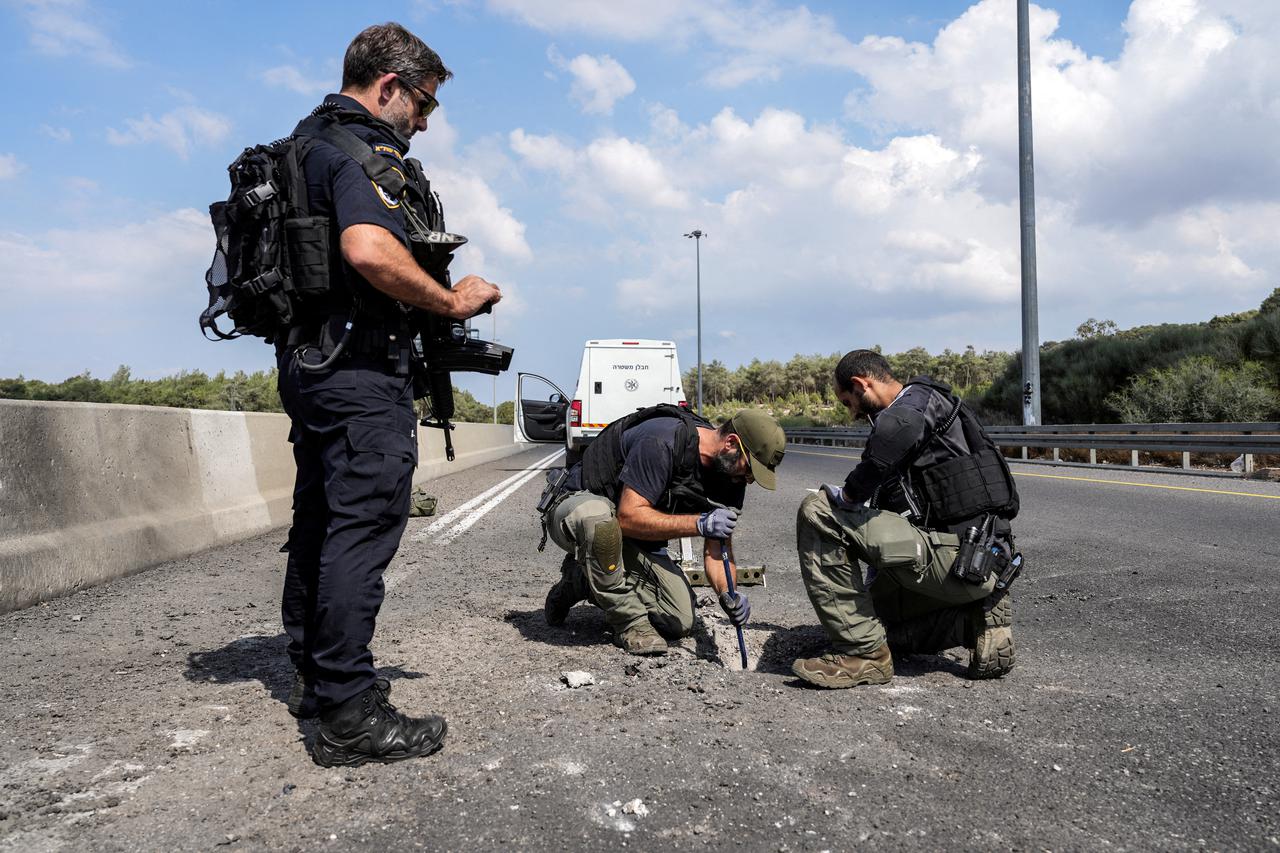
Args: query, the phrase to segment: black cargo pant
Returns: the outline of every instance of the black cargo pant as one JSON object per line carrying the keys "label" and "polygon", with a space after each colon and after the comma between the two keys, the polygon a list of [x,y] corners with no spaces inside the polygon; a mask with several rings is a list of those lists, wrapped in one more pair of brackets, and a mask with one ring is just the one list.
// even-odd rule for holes
{"label": "black cargo pant", "polygon": [[[290,639],[289,654],[295,666],[314,686],[320,709],[336,705],[372,686],[376,675],[369,646],[384,593],[382,574],[394,555],[406,523],[417,453],[416,429],[410,377],[396,375],[381,362],[355,357],[342,359],[332,368],[318,374],[299,370],[295,353],[287,350],[278,356],[280,397],[292,421],[291,437],[297,469],[282,607],[283,626]],[[310,365],[320,361],[319,354],[310,349],[303,356]]]}

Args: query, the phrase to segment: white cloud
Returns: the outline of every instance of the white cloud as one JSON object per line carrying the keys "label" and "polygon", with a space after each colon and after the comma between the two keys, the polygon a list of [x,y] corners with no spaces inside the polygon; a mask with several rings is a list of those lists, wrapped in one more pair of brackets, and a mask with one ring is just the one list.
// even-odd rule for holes
{"label": "white cloud", "polygon": [[710,64],[704,79],[713,86],[728,88],[759,80],[777,79],[783,68],[789,65],[852,68],[859,48],[839,33],[831,17],[814,14],[803,6],[788,8],[767,0],[744,4],[730,0],[705,0],[696,4],[677,0],[652,0],[642,3],[603,3],[592,0],[488,0],[488,9],[548,33],[579,33],[633,41],[657,40],[680,49],[696,42]]}
{"label": "white cloud", "polygon": [[[1272,142],[1280,133],[1280,114],[1270,93],[1280,88],[1280,68],[1270,59],[1280,26],[1273,7],[1239,0],[1134,0],[1125,23],[1127,41],[1114,62],[1091,56],[1055,35],[1059,13],[1032,6],[1032,80],[1037,192],[1070,201],[1081,218],[1131,223],[1220,199],[1260,200],[1280,193],[1280,167]],[[988,196],[1005,197],[1017,180],[1016,71],[1006,52],[986,49],[988,45],[1015,43],[1014,8],[1000,0],[983,0],[940,31],[932,44],[907,43],[895,38],[867,38],[855,66],[872,88],[850,101],[851,115],[883,129],[929,127],[949,145],[975,146],[984,156],[981,183]]]}
{"label": "white cloud", "polygon": [[107,141],[114,145],[131,145],[157,143],[171,149],[185,160],[193,146],[207,144],[217,144],[227,137],[231,128],[230,120],[224,116],[192,106],[181,106],[157,118],[146,113],[141,119],[126,119],[124,131],[108,128],[106,132]]}
{"label": "white cloud", "polygon": [[689,5],[682,0],[650,0],[644,3],[602,3],[595,0],[487,0],[489,9],[546,32],[576,32],[632,40],[640,40],[659,37],[675,28],[676,23],[689,18]]}
{"label": "white cloud", "polygon": [[68,128],[64,127],[56,127],[45,124],[42,124],[39,129],[45,135],[57,142],[63,143],[70,142],[73,137],[72,131]]}
{"label": "white cloud", "polygon": [[676,188],[663,165],[645,145],[622,138],[607,138],[594,141],[584,151],[585,160],[605,187],[634,202],[662,207],[679,208],[687,206],[689,200],[686,193]]}
{"label": "white cloud", "polygon": [[[467,274],[477,274],[500,285],[503,291],[499,327],[522,314],[526,307],[518,282],[522,272],[535,257],[526,237],[526,226],[494,188],[499,176],[506,180],[510,167],[510,158],[501,152],[495,155],[489,140],[479,140],[465,146],[459,144],[459,132],[449,121],[447,110],[442,108],[431,115],[427,132],[413,136],[411,155],[420,159],[432,187],[442,199],[447,229],[468,237],[469,243],[460,249],[450,269],[455,282]],[[490,322],[486,317],[476,320],[476,327],[484,331]]]}
{"label": "white cloud", "polygon": [[213,253],[213,230],[206,213],[192,209],[180,209],[143,221],[79,230],[55,229],[34,235],[0,233],[0,255],[7,259],[0,271],[0,292],[6,300],[24,301],[47,298],[51,294],[62,294],[74,299],[87,298],[98,301],[126,296],[135,303],[161,294],[191,292],[199,302],[204,271]]}
{"label": "white cloud", "polygon": [[89,4],[80,0],[23,0],[21,6],[29,28],[29,42],[34,49],[43,54],[56,57],[77,57],[105,67],[120,69],[129,67],[133,62],[92,20],[95,16]]}
{"label": "white cloud", "polygon": [[13,178],[25,168],[23,164],[17,159],[16,155],[8,154],[0,154],[0,180],[5,180]]}
{"label": "white cloud", "polygon": [[525,238],[525,225],[514,216],[509,208],[502,206],[495,192],[481,176],[470,170],[455,171],[445,169],[432,171],[433,189],[439,192],[445,203],[448,227],[453,231],[464,234],[484,253],[494,252],[516,262],[526,262],[532,258],[532,252]]}
{"label": "white cloud", "polygon": [[574,167],[576,160],[576,153],[566,143],[552,136],[536,136],[525,133],[523,129],[515,129],[510,135],[510,143],[513,150],[530,166],[536,169],[550,170],[563,174],[569,173]]}
{"label": "white cloud", "polygon": [[333,91],[337,91],[336,80],[315,78],[309,76],[296,66],[290,65],[283,65],[268,69],[261,74],[261,78],[267,85],[288,90],[304,96],[317,96]]}
{"label": "white cloud", "polygon": [[[911,347],[927,336],[933,349],[1016,345],[1020,261],[1016,180],[998,197],[980,181],[987,164],[982,146],[925,134],[894,137],[878,148],[854,144],[833,128],[813,124],[794,112],[769,108],[750,120],[727,108],[704,124],[687,127],[673,111],[661,109],[649,140],[608,136],[585,142],[515,131],[509,138],[512,150],[530,170],[545,172],[560,195],[561,213],[578,218],[607,244],[583,266],[604,272],[612,300],[594,302],[589,315],[676,329],[691,305],[695,259],[678,235],[696,226],[709,234],[702,247],[703,310],[744,337],[769,341],[782,355],[810,350],[813,340],[859,340]],[[1266,230],[1280,227],[1280,203],[1176,207],[1136,229],[1080,220],[1077,193],[1040,196],[1039,239],[1042,324],[1046,338],[1065,337],[1084,316],[1107,316],[1125,323],[1201,318],[1226,309],[1204,303],[1205,292],[1248,305],[1280,268],[1280,250]]]}
{"label": "white cloud", "polygon": [[573,78],[569,95],[582,106],[584,113],[606,115],[611,113],[615,103],[635,90],[635,82],[625,68],[609,55],[596,56],[581,54],[568,61],[553,47],[548,50],[548,56],[556,67],[571,74]]}
{"label": "white cloud", "polygon": [[[831,30],[824,62],[855,70],[864,83],[849,100],[849,117],[885,141],[856,145],[844,129],[815,124],[794,110],[764,109],[750,116],[727,108],[704,123],[688,127],[669,106],[653,105],[647,135],[580,140],[515,131],[510,148],[530,172],[547,174],[546,192],[558,194],[560,210],[604,245],[584,264],[606,271],[612,299],[590,311],[679,327],[694,280],[693,251],[683,251],[677,236],[692,227],[704,228],[702,279],[705,309],[785,353],[806,350],[811,340],[856,338],[903,346],[1017,346],[1019,279],[1016,81],[1011,55],[1015,37],[1014,4],[981,0],[923,44],[873,35],[852,46]],[[1126,39],[1117,58],[1103,60],[1057,35],[1058,13],[1032,6],[1038,245],[1043,335],[1064,338],[1087,316],[1109,317],[1123,325],[1190,320],[1254,306],[1280,278],[1280,163],[1273,150],[1280,133],[1280,67],[1271,58],[1280,27],[1272,5],[1251,0],[1135,0],[1125,23]],[[549,4],[505,2],[507,12],[548,31],[576,30],[637,40],[713,20],[734,8],[714,0],[696,8],[655,6],[653,17],[576,8],[571,19]],[[725,84],[785,72],[801,43],[780,30],[774,45],[759,43],[752,23],[727,22],[720,31],[697,35],[722,50],[710,75]],[[765,4],[766,18],[793,23],[793,31],[821,35],[829,21]],[[633,168],[601,169],[604,152]],[[761,317],[769,317],[770,336],[760,336]]]}
{"label": "white cloud", "polygon": [[531,168],[556,172],[567,178],[573,193],[579,195],[589,209],[608,204],[607,197],[612,195],[632,206],[677,209],[686,207],[690,201],[689,195],[677,187],[667,169],[645,144],[618,137],[601,138],[576,151],[557,138],[532,135],[518,128],[510,134],[509,140],[513,151]]}

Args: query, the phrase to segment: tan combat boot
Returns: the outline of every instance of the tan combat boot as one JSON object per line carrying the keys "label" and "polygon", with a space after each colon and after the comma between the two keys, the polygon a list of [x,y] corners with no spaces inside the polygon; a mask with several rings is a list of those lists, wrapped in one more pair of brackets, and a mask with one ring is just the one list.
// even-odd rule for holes
{"label": "tan combat boot", "polygon": [[967,674],[970,679],[988,679],[1001,677],[1013,668],[1015,661],[1015,649],[1012,634],[1012,610],[1010,597],[1007,590],[990,595],[973,613],[971,629],[972,642],[967,643],[971,653]]}
{"label": "tan combat boot", "polygon": [[848,655],[829,653],[817,658],[797,659],[792,668],[795,674],[809,683],[825,688],[847,688],[864,684],[888,684],[893,677],[893,662],[889,647],[887,643],[864,655]]}
{"label": "tan combat boot", "polygon": [[623,631],[614,637],[614,643],[630,654],[641,656],[650,655],[665,655],[668,650],[667,642],[652,626],[648,621],[644,620]]}

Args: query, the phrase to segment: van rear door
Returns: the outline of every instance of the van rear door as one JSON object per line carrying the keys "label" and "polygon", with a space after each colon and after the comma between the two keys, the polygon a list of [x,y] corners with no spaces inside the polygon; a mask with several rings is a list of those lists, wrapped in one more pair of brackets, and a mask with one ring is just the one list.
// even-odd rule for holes
{"label": "van rear door", "polygon": [[590,394],[584,399],[584,424],[607,424],[634,411],[662,402],[673,401],[674,394],[669,353],[675,351],[668,346],[655,346],[649,341],[619,341],[616,346],[599,346],[591,348]]}

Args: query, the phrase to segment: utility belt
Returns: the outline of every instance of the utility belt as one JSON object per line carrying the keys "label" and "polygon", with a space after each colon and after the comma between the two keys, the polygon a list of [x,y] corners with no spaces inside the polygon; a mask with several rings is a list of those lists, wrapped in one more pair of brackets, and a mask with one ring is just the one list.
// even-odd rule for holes
{"label": "utility belt", "polygon": [[383,321],[367,320],[358,316],[334,315],[317,324],[307,324],[291,327],[288,333],[277,345],[277,353],[287,350],[302,352],[311,348],[320,354],[322,361],[316,365],[300,365],[305,371],[316,372],[327,369],[344,357],[358,357],[368,359],[381,364],[396,375],[409,375],[414,358],[412,344],[413,332],[407,323],[388,324]]}
{"label": "utility belt", "polygon": [[1023,555],[1013,550],[1013,533],[1002,533],[997,530],[996,517],[993,513],[981,516],[975,525],[968,527],[960,537],[959,551],[951,567],[951,575],[959,580],[984,585],[993,573],[997,575],[996,590],[1006,589],[1019,575],[1023,566]]}

